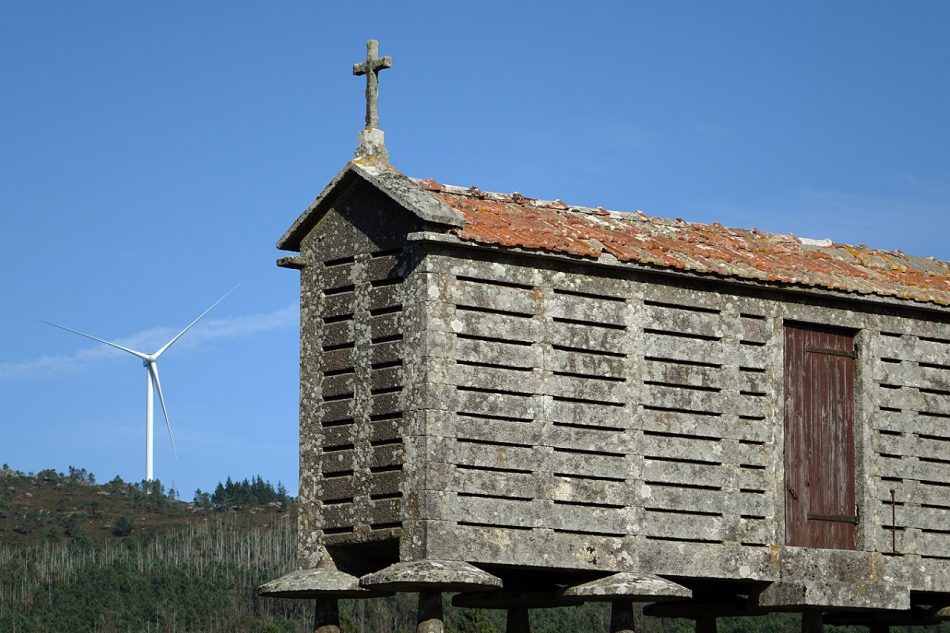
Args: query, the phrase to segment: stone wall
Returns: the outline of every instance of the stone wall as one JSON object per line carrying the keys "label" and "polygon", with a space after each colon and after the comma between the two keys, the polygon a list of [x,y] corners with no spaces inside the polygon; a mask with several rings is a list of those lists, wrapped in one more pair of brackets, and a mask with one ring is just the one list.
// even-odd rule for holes
{"label": "stone wall", "polygon": [[[570,568],[629,569],[688,576],[698,569],[710,577],[772,578],[771,548],[784,544],[783,427],[783,322],[787,320],[853,328],[859,348],[855,417],[860,550],[891,554],[891,533],[896,531],[899,568],[925,569],[921,586],[933,586],[934,573],[948,590],[950,541],[950,325],[875,309],[855,310],[855,304],[665,278],[461,249],[428,255],[416,273],[426,288],[426,350],[427,488],[416,545],[403,544],[403,557],[462,558],[473,562]],[[897,526],[891,526],[890,489],[895,489]]]}
{"label": "stone wall", "polygon": [[[395,542],[401,532],[404,449],[401,428],[405,416],[403,393],[407,378],[404,304],[405,280],[414,266],[414,249],[404,247],[408,215],[379,191],[357,185],[342,193],[301,246],[301,296],[300,495],[299,532],[301,557],[312,567],[324,556],[323,548]],[[373,556],[364,553],[355,564],[373,566]],[[395,553],[370,548],[385,561]]]}
{"label": "stone wall", "polygon": [[[873,474],[872,498],[877,502],[876,515],[879,528],[872,537],[880,551],[889,551],[893,544],[897,552],[907,555],[918,555],[924,560],[941,560],[950,566],[950,328],[921,328],[903,319],[882,323],[880,334],[870,339],[868,354],[872,360],[872,448],[878,467]],[[892,525],[891,490],[894,491],[896,521]],[[892,527],[896,528],[896,539],[892,539]]]}

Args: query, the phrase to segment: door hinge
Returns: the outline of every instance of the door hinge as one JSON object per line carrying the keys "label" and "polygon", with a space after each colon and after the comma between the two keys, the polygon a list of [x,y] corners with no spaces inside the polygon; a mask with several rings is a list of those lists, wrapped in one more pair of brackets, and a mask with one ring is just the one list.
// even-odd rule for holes
{"label": "door hinge", "polygon": [[857,350],[844,350],[829,348],[806,346],[805,350],[806,352],[829,355],[846,357],[856,359],[857,357]]}
{"label": "door hinge", "polygon": [[808,520],[849,523],[857,525],[859,522],[859,516],[838,515],[808,514],[807,517]]}

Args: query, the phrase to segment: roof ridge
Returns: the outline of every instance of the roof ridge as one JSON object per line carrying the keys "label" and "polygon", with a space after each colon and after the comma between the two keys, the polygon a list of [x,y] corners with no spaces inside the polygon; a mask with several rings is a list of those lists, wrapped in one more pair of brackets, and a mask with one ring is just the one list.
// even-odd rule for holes
{"label": "roof ridge", "polygon": [[899,249],[886,249],[838,241],[832,238],[815,238],[800,236],[790,232],[774,232],[752,227],[726,226],[717,221],[709,222],[702,222],[676,217],[649,214],[640,209],[630,210],[620,210],[569,204],[560,199],[550,200],[526,196],[517,191],[512,193],[484,191],[475,186],[466,187],[439,182],[432,178],[426,179],[408,177],[432,193],[443,193],[498,202],[503,202],[543,209],[551,209],[556,211],[577,212],[595,216],[610,217],[623,221],[634,219],[662,226],[687,227],[708,227],[742,234],[778,238],[791,242],[797,242],[802,248],[837,248],[860,249],[867,252],[883,253],[904,259],[915,257],[946,263],[942,260],[933,256],[922,256],[905,253]]}
{"label": "roof ridge", "polygon": [[726,227],[718,222],[705,223],[625,211],[609,211],[602,208],[572,206],[562,201],[529,198],[521,194],[486,192],[474,187],[444,185],[432,180],[412,179],[418,186],[466,216],[464,225],[449,230],[458,239],[489,245],[547,252],[593,260],[602,258],[684,272],[820,288],[859,294],[872,294],[950,306],[950,262],[867,246],[765,231],[757,228]]}
{"label": "roof ridge", "polygon": [[677,218],[669,218],[662,216],[650,215],[639,209],[631,210],[613,210],[598,206],[594,207],[570,204],[560,199],[551,200],[526,196],[517,191],[509,193],[504,192],[484,191],[475,186],[466,187],[452,184],[440,183],[432,178],[426,179],[410,177],[415,182],[429,191],[435,193],[444,193],[497,202],[508,202],[520,205],[528,205],[535,208],[551,209],[558,211],[578,212],[596,216],[615,216],[621,219],[628,219],[632,216],[641,220],[668,222],[684,222],[690,224],[701,224]]}

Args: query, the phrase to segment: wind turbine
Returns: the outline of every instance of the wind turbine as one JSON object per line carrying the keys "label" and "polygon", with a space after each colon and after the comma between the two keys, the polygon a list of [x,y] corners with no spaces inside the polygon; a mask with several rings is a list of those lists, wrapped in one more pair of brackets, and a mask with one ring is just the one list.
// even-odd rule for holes
{"label": "wind turbine", "polygon": [[178,465],[178,459],[164,397],[160,382],[157,364],[158,359],[177,341],[209,312],[235,290],[235,286],[192,321],[167,342],[152,354],[144,353],[92,335],[60,325],[46,321],[41,322],[96,341],[131,354],[142,360],[147,373],[146,404],[146,481],[153,481],[153,423],[154,391],[158,392],[159,398],[174,456]]}

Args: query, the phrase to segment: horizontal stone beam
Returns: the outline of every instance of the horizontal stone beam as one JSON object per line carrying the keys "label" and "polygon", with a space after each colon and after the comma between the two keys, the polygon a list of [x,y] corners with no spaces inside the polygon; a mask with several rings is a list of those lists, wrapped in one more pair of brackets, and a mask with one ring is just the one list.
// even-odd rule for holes
{"label": "horizontal stone beam", "polygon": [[452,602],[453,606],[467,608],[507,609],[528,608],[548,608],[578,605],[584,603],[584,598],[565,596],[557,592],[515,592],[497,591],[495,592],[461,593],[453,597]]}
{"label": "horizontal stone beam", "polygon": [[698,602],[689,600],[681,602],[666,602],[651,604],[644,608],[644,614],[652,617],[683,618],[698,620],[722,617],[738,617],[762,615],[766,615],[770,610],[754,606],[750,606],[729,601],[717,602]]}
{"label": "horizontal stone beam", "polygon": [[898,626],[922,626],[939,624],[941,620],[932,613],[921,609],[913,609],[904,611],[842,612],[827,613],[824,618],[825,623],[833,625],[866,626],[877,625]]}
{"label": "horizontal stone beam", "polygon": [[829,609],[853,609],[906,610],[910,608],[910,592],[908,586],[883,582],[855,582],[851,583],[822,580],[820,581],[781,581],[770,584],[758,595],[758,606],[774,610],[792,610],[822,608]]}

